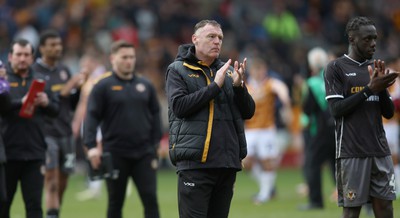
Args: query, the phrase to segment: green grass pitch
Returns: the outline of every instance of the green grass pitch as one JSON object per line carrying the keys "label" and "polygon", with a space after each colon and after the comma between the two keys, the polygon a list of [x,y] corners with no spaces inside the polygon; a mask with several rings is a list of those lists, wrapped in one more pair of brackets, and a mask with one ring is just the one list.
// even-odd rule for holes
{"label": "green grass pitch", "polygon": [[[323,179],[323,185],[325,201],[325,209],[316,211],[300,211],[297,209],[298,205],[306,203],[307,199],[299,195],[296,190],[297,185],[303,182],[303,178],[300,169],[279,169],[277,179],[277,197],[263,205],[257,206],[253,204],[250,199],[257,191],[257,186],[248,173],[243,171],[238,173],[236,184],[229,217],[232,218],[337,218],[341,217],[341,208],[337,207],[335,202],[331,202],[329,198],[334,186],[326,168]],[[99,199],[80,202],[75,197],[76,193],[85,189],[85,176],[81,175],[73,175],[70,179],[70,183],[65,195],[64,201],[61,213],[61,218],[102,218],[106,217],[106,191],[103,185],[103,194]],[[160,170],[158,174],[158,193],[161,217],[166,218],[178,218],[177,206],[176,181],[177,178],[174,170]],[[143,217],[143,213],[141,204],[134,187],[132,194],[126,199],[123,212],[125,217]],[[11,218],[25,218],[25,212],[20,191],[15,196],[11,212]],[[399,217],[400,213],[400,200],[394,202],[395,217]],[[361,218],[373,217],[366,214],[364,210],[361,213]]]}

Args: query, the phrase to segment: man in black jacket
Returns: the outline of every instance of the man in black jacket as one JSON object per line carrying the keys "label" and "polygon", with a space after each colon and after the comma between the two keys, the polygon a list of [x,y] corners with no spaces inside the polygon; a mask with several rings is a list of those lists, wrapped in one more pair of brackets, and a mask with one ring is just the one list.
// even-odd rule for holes
{"label": "man in black jacket", "polygon": [[228,217],[231,200],[233,196],[233,188],[237,172],[242,168],[241,161],[247,154],[243,120],[252,118],[255,110],[255,104],[248,92],[243,80],[246,63],[246,58],[242,63],[234,62],[234,67],[231,67],[232,61],[222,62],[219,58],[223,38],[223,34],[220,24],[211,20],[203,20],[196,24],[192,38],[193,44],[181,45],[176,60],[167,68],[166,85],[169,109],[170,136],[169,140],[171,161],[176,165],[178,174],[178,199],[180,217],[191,218],[217,217],[221,218]]}
{"label": "man in black jacket", "polygon": [[7,75],[10,86],[11,107],[5,112],[2,118],[1,130],[5,146],[5,150],[7,161],[5,165],[7,197],[6,201],[0,202],[0,218],[10,218],[10,208],[19,181],[21,184],[21,189],[25,204],[26,212],[26,217],[33,218],[43,218],[42,205],[43,175],[40,168],[44,165],[46,147],[43,126],[45,116],[55,117],[58,113],[58,103],[57,99],[52,97],[49,92],[40,92],[35,96],[34,103],[36,109],[32,118],[23,118],[19,116],[19,112],[24,102],[26,101],[29,88],[34,79],[42,79],[39,75],[34,73],[30,67],[33,61],[33,46],[26,40],[20,39],[12,43],[9,55],[9,64],[7,67]]}
{"label": "man in black jacket", "polygon": [[97,169],[101,162],[101,150],[96,147],[97,143],[96,138],[98,126],[101,126],[103,151],[111,154],[114,167],[119,171],[119,176],[115,179],[110,178],[106,180],[108,195],[108,205],[107,218],[122,218],[122,211],[128,179],[133,178],[144,207],[145,218],[160,218],[156,190],[156,172],[158,161],[156,152],[161,136],[160,110],[155,89],[149,81],[135,74],[136,55],[134,46],[124,41],[118,41],[112,44],[111,53],[112,72],[105,73],[91,91],[89,98],[84,126],[84,143],[88,151],[88,157],[93,168]]}

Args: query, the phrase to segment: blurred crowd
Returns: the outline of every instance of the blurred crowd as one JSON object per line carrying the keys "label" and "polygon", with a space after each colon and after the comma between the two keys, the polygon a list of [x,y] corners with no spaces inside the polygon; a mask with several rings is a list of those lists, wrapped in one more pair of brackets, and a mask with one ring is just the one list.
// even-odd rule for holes
{"label": "blurred crowd", "polygon": [[6,61],[10,42],[17,38],[26,38],[37,47],[40,32],[46,29],[55,29],[62,34],[64,45],[64,53],[63,62],[75,73],[80,72],[79,62],[84,53],[96,52],[104,63],[108,63],[109,46],[113,40],[122,39],[134,43],[138,54],[137,71],[150,79],[158,89],[164,112],[164,132],[168,129],[166,118],[166,104],[164,90],[164,76],[167,65],[173,61],[180,43],[190,43],[193,25],[201,19],[213,19],[221,23],[225,34],[222,59],[239,59],[260,56],[267,60],[269,68],[280,75],[283,81],[288,85],[294,106],[296,102],[296,77],[306,78],[309,74],[306,57],[308,52],[312,47],[321,46],[335,56],[339,56],[347,52],[347,40],[344,34],[346,22],[354,15],[370,17],[376,24],[379,32],[376,58],[400,57],[400,1],[394,0],[282,0],[112,0],[0,0],[0,60]]}

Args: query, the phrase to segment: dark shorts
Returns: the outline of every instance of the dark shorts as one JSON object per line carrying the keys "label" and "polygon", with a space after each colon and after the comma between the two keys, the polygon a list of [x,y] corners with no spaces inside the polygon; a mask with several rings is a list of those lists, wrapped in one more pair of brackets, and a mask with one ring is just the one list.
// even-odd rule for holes
{"label": "dark shorts", "polygon": [[361,206],[369,201],[370,197],[387,200],[396,200],[394,169],[392,160],[390,156],[384,157],[353,158],[338,159],[336,162],[336,170],[338,194],[338,206],[345,207],[356,207]]}
{"label": "dark shorts", "polygon": [[76,155],[75,150],[75,146],[73,142],[72,137],[51,137],[47,136],[45,140],[47,144],[46,159],[46,169],[53,169],[60,168],[61,171],[68,174],[73,172],[75,165]]}

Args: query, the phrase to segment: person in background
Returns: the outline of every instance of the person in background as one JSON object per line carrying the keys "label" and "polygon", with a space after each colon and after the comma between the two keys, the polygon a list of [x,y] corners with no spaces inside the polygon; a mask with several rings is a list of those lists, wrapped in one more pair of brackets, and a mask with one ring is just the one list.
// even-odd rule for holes
{"label": "person in background", "polygon": [[[117,41],[112,44],[110,58],[112,66],[112,71],[105,74],[94,86],[89,96],[84,127],[84,144],[88,151],[87,154],[93,168],[98,169],[101,163],[101,154],[107,152],[111,155],[114,168],[120,171],[117,179],[107,178],[108,203],[107,218],[122,218],[122,211],[128,179],[132,177],[144,207],[144,218],[160,218],[156,188],[157,186],[156,173],[158,165],[157,149],[161,136],[160,108],[158,103],[156,90],[150,82],[135,73],[136,53],[133,45],[124,41]],[[103,150],[98,149],[96,137],[99,125],[101,129]]]}
{"label": "person in background", "polygon": [[[83,138],[83,125],[87,108],[88,99],[93,86],[101,77],[105,72],[106,74],[106,69],[103,65],[101,61],[101,56],[93,52],[89,52],[82,56],[80,63],[80,68],[82,72],[86,72],[88,74],[88,78],[82,86],[79,100],[73,118],[72,125],[72,129],[75,140],[79,143]],[[87,189],[76,194],[76,198],[80,201],[84,201],[100,197],[102,189],[102,180],[97,180],[95,181],[89,181]],[[99,127],[97,137],[97,146],[100,150],[102,149],[101,142],[101,132]],[[86,154],[86,151],[82,152]]]}
{"label": "person in background", "polygon": [[258,205],[266,202],[270,200],[275,186],[276,172],[280,159],[280,150],[276,140],[276,133],[275,112],[276,108],[275,103],[277,99],[282,105],[282,109],[277,113],[281,113],[285,125],[289,125],[291,121],[291,101],[289,95],[289,91],[285,83],[280,80],[268,75],[268,67],[266,61],[260,58],[254,57],[249,62],[249,76],[247,82],[247,86],[250,94],[255,101],[256,109],[253,117],[245,122],[248,155],[243,161],[245,169],[251,170],[253,175],[259,186],[259,192],[253,199],[253,203]]}
{"label": "person in background", "polygon": [[10,84],[10,89],[11,107],[2,114],[1,131],[5,146],[5,150],[7,161],[5,165],[6,189],[7,197],[6,201],[0,202],[0,218],[10,218],[10,210],[17,187],[20,181],[22,195],[24,200],[27,218],[43,218],[42,201],[42,197],[44,178],[41,169],[45,161],[46,147],[47,147],[44,136],[45,131],[43,123],[46,117],[57,117],[59,110],[59,105],[57,97],[48,90],[44,92],[38,92],[34,99],[35,112],[32,118],[24,118],[18,115],[22,105],[26,102],[28,90],[34,79],[39,79],[44,80],[43,75],[34,72],[31,67],[33,60],[34,49],[30,43],[24,39],[18,39],[11,44],[8,61],[7,72],[7,78]]}
{"label": "person in background", "polygon": [[394,105],[387,90],[396,80],[399,74],[386,69],[384,61],[378,60],[372,60],[375,51],[378,35],[374,22],[365,17],[354,17],[347,22],[346,31],[349,44],[348,53],[332,61],[328,65],[324,76],[325,80],[326,97],[331,114],[335,118],[336,156],[336,174],[338,194],[338,205],[343,208],[343,218],[350,218],[359,217],[362,205],[371,202],[375,217],[393,218],[393,206],[392,201],[396,199],[394,170],[390,151],[382,124],[382,116],[388,119],[394,115]]}
{"label": "person in background", "polygon": [[302,205],[298,208],[302,210],[323,209],[324,205],[322,191],[322,180],[321,173],[323,169],[323,164],[327,163],[332,173],[333,181],[335,181],[335,129],[333,117],[330,115],[327,102],[325,99],[325,86],[323,76],[324,69],[329,61],[328,55],[326,51],[319,47],[313,47],[308,53],[307,57],[308,61],[308,65],[311,71],[311,75],[306,82],[306,89],[303,104],[303,112],[309,122],[304,131],[308,134],[304,149],[304,165],[303,167],[308,189],[308,204]]}
{"label": "person in background", "polygon": [[252,117],[255,110],[255,104],[244,83],[244,75],[246,67],[246,58],[241,62],[229,60],[224,63],[219,57],[224,36],[220,24],[213,20],[202,20],[195,25],[192,37],[192,44],[186,44],[179,47],[175,61],[168,66],[166,76],[166,87],[169,112],[169,151],[171,162],[175,165],[178,176],[178,198],[179,216],[183,218],[228,217],[237,172],[242,169],[241,161],[247,155],[246,140],[244,130],[244,120]]}
{"label": "person in background", "polygon": [[60,111],[58,116],[54,119],[45,119],[45,138],[47,145],[45,183],[45,194],[47,214],[47,218],[58,218],[59,212],[64,194],[67,187],[69,174],[73,172],[75,165],[75,146],[72,139],[72,131],[71,127],[72,115],[73,110],[79,97],[79,91],[77,91],[85,79],[86,75],[84,73],[80,73],[73,77],[67,67],[60,62],[62,55],[63,48],[61,36],[55,30],[47,30],[41,33],[40,38],[39,49],[41,57],[36,60],[32,67],[35,72],[43,75],[47,85],[52,92],[59,97],[60,103]]}
{"label": "person in background", "polygon": [[[394,116],[390,119],[383,119],[383,124],[391,153],[392,158],[394,167],[395,180],[396,188],[396,193],[398,199],[400,196],[400,176],[399,153],[399,149],[400,145],[399,136],[400,131],[399,127],[400,115],[400,80],[398,77],[394,84],[388,88],[389,93],[395,105],[395,112]],[[391,57],[386,60],[386,65],[389,70],[400,72],[400,57]]]}

